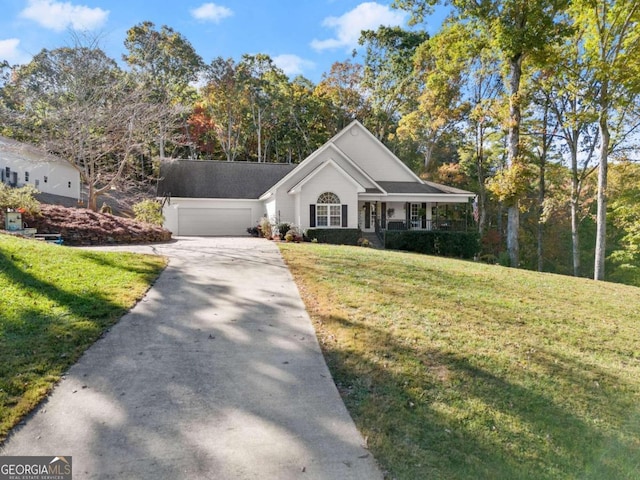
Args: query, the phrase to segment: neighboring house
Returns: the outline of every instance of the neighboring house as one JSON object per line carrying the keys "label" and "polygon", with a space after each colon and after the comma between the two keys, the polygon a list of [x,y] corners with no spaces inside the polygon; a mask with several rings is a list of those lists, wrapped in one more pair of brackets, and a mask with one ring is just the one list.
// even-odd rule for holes
{"label": "neighboring house", "polygon": [[165,227],[177,235],[247,235],[246,229],[257,224],[261,217],[266,216],[274,223],[290,222],[304,230],[311,228],[359,228],[365,232],[389,229],[457,229],[465,226],[469,218],[469,206],[474,193],[422,180],[378,140],[359,121],[354,121],[298,165],[287,164],[211,161],[166,160],[161,165],[158,195],[166,199],[164,209]]}
{"label": "neighboring house", "polygon": [[81,197],[81,182],[79,172],[68,162],[63,159],[46,153],[33,146],[4,137],[0,136],[0,181],[11,186],[20,187],[27,185],[32,185],[43,194],[51,198],[62,197],[70,202],[76,203]]}

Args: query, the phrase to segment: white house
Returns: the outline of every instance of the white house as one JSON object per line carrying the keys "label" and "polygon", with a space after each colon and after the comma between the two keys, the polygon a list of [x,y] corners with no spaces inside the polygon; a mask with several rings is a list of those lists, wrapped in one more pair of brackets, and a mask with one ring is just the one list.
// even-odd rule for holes
{"label": "white house", "polygon": [[25,185],[32,185],[42,193],[64,197],[78,201],[81,197],[81,182],[79,172],[65,160],[42,151],[33,146],[0,136],[0,182],[16,187],[21,187]]}
{"label": "white house", "polygon": [[474,193],[422,180],[416,175],[361,124],[354,121],[298,165],[269,163],[167,160],[161,165],[161,180],[158,186],[158,196],[167,199],[164,207],[165,227],[177,235],[246,235],[247,228],[255,225],[265,215],[275,223],[290,222],[305,230],[309,228],[358,228],[366,232],[389,229],[455,229],[468,220],[468,207]]}

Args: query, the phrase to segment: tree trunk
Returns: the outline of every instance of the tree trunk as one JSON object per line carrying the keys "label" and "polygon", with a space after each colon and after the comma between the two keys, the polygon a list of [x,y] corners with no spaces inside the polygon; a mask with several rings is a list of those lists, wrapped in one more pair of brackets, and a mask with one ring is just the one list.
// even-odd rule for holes
{"label": "tree trunk", "polygon": [[574,196],[572,191],[571,206],[571,229],[572,245],[573,267],[573,273],[577,278],[580,274],[581,265],[580,264],[579,238],[578,229],[578,200],[577,196]]}
{"label": "tree trunk", "polygon": [[[509,87],[510,91],[509,106],[509,112],[510,118],[507,139],[507,163],[509,167],[520,161],[519,156],[519,150],[521,115],[521,111],[519,95],[520,82],[522,73],[522,55],[517,55],[510,59],[509,66],[510,70]],[[508,207],[507,242],[507,246],[511,267],[519,267],[519,199],[515,198],[512,205]]]}
{"label": "tree trunk", "polygon": [[537,238],[537,249],[538,271],[542,273],[544,265],[543,251],[544,249],[543,245],[544,229],[543,217],[544,209],[544,202],[546,193],[545,166],[545,161],[541,159],[541,162],[539,176],[539,184],[538,211]]}
{"label": "tree trunk", "polygon": [[600,105],[599,126],[601,142],[600,159],[598,178],[597,207],[597,222],[594,273],[594,280],[604,280],[605,274],[606,230],[607,188],[608,154],[610,139],[610,135],[608,127],[608,104],[607,100],[608,92],[608,84],[605,80],[601,88],[600,96],[601,100]]}

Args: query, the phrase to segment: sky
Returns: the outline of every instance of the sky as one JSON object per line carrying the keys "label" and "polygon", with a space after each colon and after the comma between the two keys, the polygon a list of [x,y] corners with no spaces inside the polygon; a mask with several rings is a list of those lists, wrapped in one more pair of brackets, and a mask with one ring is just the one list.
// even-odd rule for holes
{"label": "sky", "polygon": [[[302,75],[317,83],[334,62],[350,59],[362,29],[376,29],[381,25],[407,27],[408,13],[390,8],[391,1],[333,0],[218,0],[214,2],[196,0],[0,0],[0,60],[6,60],[11,64],[24,64],[44,48],[51,49],[73,45],[72,32],[84,32],[91,38],[99,38],[99,44],[109,56],[120,62],[124,49],[123,43],[128,29],[144,21],[151,21],[159,28],[165,24],[183,35],[207,64],[219,56],[239,60],[243,54],[267,53],[281,69],[291,77]],[[433,33],[431,26],[427,23],[426,29]]]}

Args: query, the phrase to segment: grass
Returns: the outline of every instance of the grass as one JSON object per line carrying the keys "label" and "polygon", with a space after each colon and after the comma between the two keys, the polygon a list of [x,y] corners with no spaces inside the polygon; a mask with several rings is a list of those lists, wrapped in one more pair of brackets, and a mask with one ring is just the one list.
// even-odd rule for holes
{"label": "grass", "polygon": [[640,288],[399,252],[312,244],[280,244],[283,255],[292,272],[314,322],[325,357],[348,409],[389,479],[640,479]]}
{"label": "grass", "polygon": [[144,255],[98,252],[92,252],[0,235],[0,441],[4,439],[11,428],[43,398],[80,355],[141,298],[166,264],[163,258]]}

